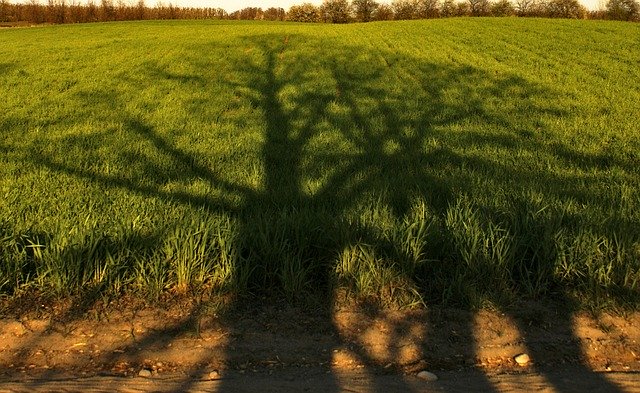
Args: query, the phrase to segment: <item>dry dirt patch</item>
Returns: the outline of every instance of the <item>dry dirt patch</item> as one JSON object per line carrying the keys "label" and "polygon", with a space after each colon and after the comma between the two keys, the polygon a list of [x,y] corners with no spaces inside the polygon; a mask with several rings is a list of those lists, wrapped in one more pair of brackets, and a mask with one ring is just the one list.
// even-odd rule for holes
{"label": "dry dirt patch", "polygon": [[[560,386],[567,381],[595,384],[602,390],[623,386],[625,390],[634,390],[640,365],[640,313],[621,315],[579,313],[573,316],[570,330],[558,315],[563,311],[549,307],[530,307],[520,314],[489,311],[472,312],[446,309],[426,311],[397,311],[358,307],[344,307],[332,312],[312,312],[285,306],[263,306],[220,314],[213,312],[195,312],[193,307],[181,305],[167,310],[126,307],[104,313],[85,314],[82,318],[64,318],[59,315],[3,317],[0,321],[0,376],[1,386],[19,390],[26,381],[39,381],[50,390],[68,380],[80,385],[95,378],[109,380],[117,386],[136,384],[170,387],[188,382],[189,389],[205,389],[245,383],[243,376],[251,376],[250,381],[279,381],[285,384],[317,380],[311,386],[356,386],[356,390],[387,383],[402,389],[425,383],[414,376],[420,371],[428,370],[440,375],[439,387],[467,378],[481,391],[518,389],[519,384],[535,384],[550,391],[566,391]],[[529,354],[530,361],[521,366],[513,359],[518,354]],[[150,377],[142,382],[138,374],[145,369]],[[569,369],[571,375],[556,376]]]}

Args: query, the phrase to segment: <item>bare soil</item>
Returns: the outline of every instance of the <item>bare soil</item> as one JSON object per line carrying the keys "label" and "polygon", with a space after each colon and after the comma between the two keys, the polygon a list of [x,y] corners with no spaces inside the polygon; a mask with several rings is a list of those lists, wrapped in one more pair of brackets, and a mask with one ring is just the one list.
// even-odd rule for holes
{"label": "bare soil", "polygon": [[[360,305],[343,307],[330,311],[319,311],[274,304],[221,312],[187,304],[176,304],[165,310],[127,304],[105,309],[84,310],[79,316],[72,305],[60,305],[35,313],[5,314],[0,321],[0,392],[9,391],[279,391],[363,392],[384,391],[542,391],[640,391],[640,313],[612,314],[573,313],[556,306],[528,304],[510,312],[486,311],[473,312],[450,309],[435,309],[428,311],[395,311]],[[435,373],[440,380],[428,383],[416,376],[423,369]],[[531,360],[525,365],[516,364],[514,356],[527,353]],[[141,369],[149,372],[146,378],[139,376]]]}

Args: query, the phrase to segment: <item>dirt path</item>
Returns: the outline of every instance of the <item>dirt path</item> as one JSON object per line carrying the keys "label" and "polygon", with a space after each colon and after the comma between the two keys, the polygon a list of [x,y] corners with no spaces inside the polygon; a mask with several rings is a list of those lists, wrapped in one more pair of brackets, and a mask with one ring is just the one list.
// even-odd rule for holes
{"label": "dirt path", "polygon": [[120,390],[130,392],[175,392],[179,391],[210,392],[280,392],[287,391],[314,392],[337,391],[341,392],[406,391],[429,392],[459,390],[467,386],[474,386],[474,380],[479,377],[478,372],[465,372],[461,380],[459,373],[448,372],[441,380],[434,382],[426,382],[410,376],[390,375],[372,375],[362,370],[332,374],[328,374],[317,369],[304,370],[298,369],[280,370],[276,374],[261,373],[241,374],[234,371],[220,380],[206,381],[191,379],[181,375],[170,375],[146,379],[141,378],[104,377],[48,379],[24,379],[5,383],[0,391],[22,392],[33,391],[87,391],[91,392]]}
{"label": "dirt path", "polygon": [[[181,305],[167,311],[130,307],[105,312],[85,313],[80,319],[60,310],[50,311],[48,318],[24,316],[0,319],[0,391],[194,391],[239,392],[245,391],[372,392],[410,391],[414,392],[469,391],[488,392],[521,391],[561,392],[603,391],[640,391],[640,312],[623,316],[575,314],[569,329],[554,307],[528,306],[518,313],[482,312],[477,313],[455,310],[400,312],[351,307],[324,314],[287,307],[269,306],[218,315],[214,312]],[[429,382],[416,377],[423,369],[435,373],[440,379]],[[528,354],[531,360],[523,365],[516,364],[515,355]]]}
{"label": "dirt path", "polygon": [[[284,370],[274,374],[262,373],[241,374],[233,371],[221,379],[213,380],[194,379],[178,373],[148,378],[132,378],[109,376],[80,377],[62,376],[41,379],[24,376],[2,381],[0,385],[0,392],[111,392],[115,391],[128,392],[227,392],[231,393],[244,392],[325,392],[329,391],[362,393],[369,392],[640,392],[640,375],[635,373],[609,373],[602,375],[609,387],[598,384],[578,370],[570,368],[553,371],[548,374],[535,373],[503,374],[483,373],[478,370],[446,371],[439,373],[439,380],[431,382],[421,380],[415,376],[396,375],[373,375],[364,371],[345,371],[334,374],[328,374],[317,369],[307,370]],[[555,385],[548,379],[561,380],[563,384]],[[486,387],[487,380],[492,387]]]}

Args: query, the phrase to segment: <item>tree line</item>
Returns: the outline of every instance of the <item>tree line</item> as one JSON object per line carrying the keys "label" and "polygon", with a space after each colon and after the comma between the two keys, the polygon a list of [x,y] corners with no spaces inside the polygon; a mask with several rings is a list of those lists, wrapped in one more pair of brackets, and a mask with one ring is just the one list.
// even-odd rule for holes
{"label": "tree line", "polygon": [[394,0],[390,3],[378,2],[374,0],[326,0],[319,6],[309,3],[291,6],[288,11],[274,7],[264,9],[257,7],[249,7],[230,13],[220,8],[206,8],[180,7],[162,4],[150,7],[142,0],[135,3],[126,3],[122,0],[115,3],[111,0],[80,2],[76,0],[49,0],[45,3],[35,0],[19,3],[14,3],[7,0],[0,0],[0,23],[11,24],[27,23],[32,24],[50,23],[54,24],[136,20],[191,19],[262,20],[280,21],[341,23],[438,18],[460,16],[506,16],[590,19],[605,19],[635,21],[640,21],[640,3],[636,0],[608,0],[604,10],[589,11],[576,0]]}

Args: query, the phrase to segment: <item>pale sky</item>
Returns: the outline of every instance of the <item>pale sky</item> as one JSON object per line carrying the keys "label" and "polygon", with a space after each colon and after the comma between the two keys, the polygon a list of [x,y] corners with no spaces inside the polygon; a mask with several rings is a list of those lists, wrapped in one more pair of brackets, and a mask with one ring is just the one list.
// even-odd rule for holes
{"label": "pale sky", "polygon": [[[288,10],[291,5],[296,5],[308,2],[318,5],[322,4],[322,0],[162,0],[162,3],[166,4],[170,3],[174,5],[188,7],[186,6],[221,8],[231,12],[247,7],[259,7],[263,9],[271,7],[281,7]],[[597,9],[598,5],[601,0],[578,0],[589,9]],[[391,0],[377,0],[380,2],[391,3]],[[147,1],[147,5],[153,2],[151,1]]]}

